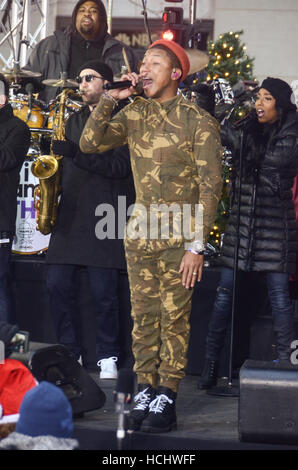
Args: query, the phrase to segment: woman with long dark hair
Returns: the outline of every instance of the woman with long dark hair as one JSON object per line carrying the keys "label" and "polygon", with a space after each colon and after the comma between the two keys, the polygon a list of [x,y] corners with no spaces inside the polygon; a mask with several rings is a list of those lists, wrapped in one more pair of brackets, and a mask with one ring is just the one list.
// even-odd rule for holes
{"label": "woman with long dark hair", "polygon": [[[289,276],[296,270],[296,253],[297,245],[295,212],[292,197],[292,188],[298,165],[298,116],[294,102],[291,87],[281,79],[269,77],[263,81],[258,91],[254,110],[248,121],[240,128],[231,125],[223,126],[222,143],[232,151],[234,176],[233,185],[232,207],[221,251],[221,259],[222,263],[221,276],[209,325],[206,344],[206,358],[204,368],[198,383],[198,389],[206,389],[216,384],[219,356],[224,343],[226,331],[231,315],[233,293],[234,265],[235,248],[238,249],[237,268],[240,274],[244,271],[264,272],[266,279],[269,299],[271,304],[278,359],[289,361],[291,349],[291,343],[294,338],[293,309],[289,293]],[[242,170],[239,211],[238,206],[240,155],[242,156]]]}

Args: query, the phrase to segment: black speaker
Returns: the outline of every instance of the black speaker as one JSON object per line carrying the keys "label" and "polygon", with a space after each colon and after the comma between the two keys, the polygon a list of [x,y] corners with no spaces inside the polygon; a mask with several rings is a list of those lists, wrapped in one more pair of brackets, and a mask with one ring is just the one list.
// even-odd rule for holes
{"label": "black speaker", "polygon": [[247,360],[241,368],[239,377],[240,383],[240,390],[238,424],[239,436],[240,440],[246,442],[274,443],[275,444],[297,444],[298,440],[298,370],[297,366],[272,362]]}
{"label": "black speaker", "polygon": [[38,382],[47,381],[52,383],[62,389],[69,400],[73,410],[73,414],[77,416],[85,412],[101,408],[104,405],[106,398],[105,394],[92,378],[79,363],[75,359],[69,350],[65,346],[57,344],[55,345],[46,345],[39,343],[30,343],[29,350],[27,354],[21,354],[13,353],[10,358],[19,360],[25,364],[31,371]]}

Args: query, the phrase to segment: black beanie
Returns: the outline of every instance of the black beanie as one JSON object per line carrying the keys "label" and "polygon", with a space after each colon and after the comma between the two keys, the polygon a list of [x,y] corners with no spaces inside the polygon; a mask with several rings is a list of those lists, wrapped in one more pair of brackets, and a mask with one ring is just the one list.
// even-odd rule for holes
{"label": "black beanie", "polygon": [[109,82],[113,82],[113,72],[111,68],[106,64],[97,59],[93,59],[86,62],[79,67],[77,74],[79,75],[82,70],[86,69],[90,69],[94,70],[100,74],[103,78]]}
{"label": "black beanie", "polygon": [[[102,1],[100,0],[91,0],[95,3],[96,3],[99,9],[100,26],[100,39],[104,38],[106,36],[108,27],[107,26],[107,16],[105,7]],[[71,27],[72,31],[76,33],[76,18],[79,7],[88,0],[79,0],[75,6],[72,14]]]}
{"label": "black beanie", "polygon": [[268,77],[264,79],[260,87],[265,89],[275,98],[277,107],[281,108],[284,112],[292,111],[296,111],[295,101],[293,97],[293,91],[289,84],[282,80],[277,78]]}

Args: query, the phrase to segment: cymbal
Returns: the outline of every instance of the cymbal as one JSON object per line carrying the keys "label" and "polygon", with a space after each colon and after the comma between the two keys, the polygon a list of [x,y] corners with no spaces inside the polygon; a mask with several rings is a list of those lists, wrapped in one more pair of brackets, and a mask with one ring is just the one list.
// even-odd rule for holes
{"label": "cymbal", "polygon": [[5,77],[5,78],[9,79],[18,78],[37,78],[41,76],[41,73],[37,72],[33,72],[29,70],[16,68],[14,69],[3,69],[2,72]]}
{"label": "cymbal", "polygon": [[46,79],[41,82],[45,85],[54,87],[71,88],[77,87],[79,86],[77,82],[73,80],[67,79]]}
{"label": "cymbal", "polygon": [[190,68],[189,75],[193,74],[202,70],[207,66],[209,62],[209,55],[200,50],[194,49],[185,49],[185,51],[189,59],[190,63]]}

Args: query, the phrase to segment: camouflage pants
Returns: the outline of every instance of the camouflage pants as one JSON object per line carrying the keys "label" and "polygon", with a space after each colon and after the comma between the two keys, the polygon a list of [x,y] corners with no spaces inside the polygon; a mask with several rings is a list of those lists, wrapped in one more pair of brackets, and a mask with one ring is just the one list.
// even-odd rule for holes
{"label": "camouflage pants", "polygon": [[150,383],[154,388],[159,384],[177,391],[179,383],[183,376],[186,365],[189,336],[189,319],[191,308],[192,289],[186,290],[182,285],[179,270],[181,260],[185,252],[184,247],[170,248],[157,241],[152,241],[147,244],[134,241],[126,241],[126,255],[131,296],[132,316],[134,324],[132,334],[132,344],[135,361],[134,369],[138,378],[138,383]]}

